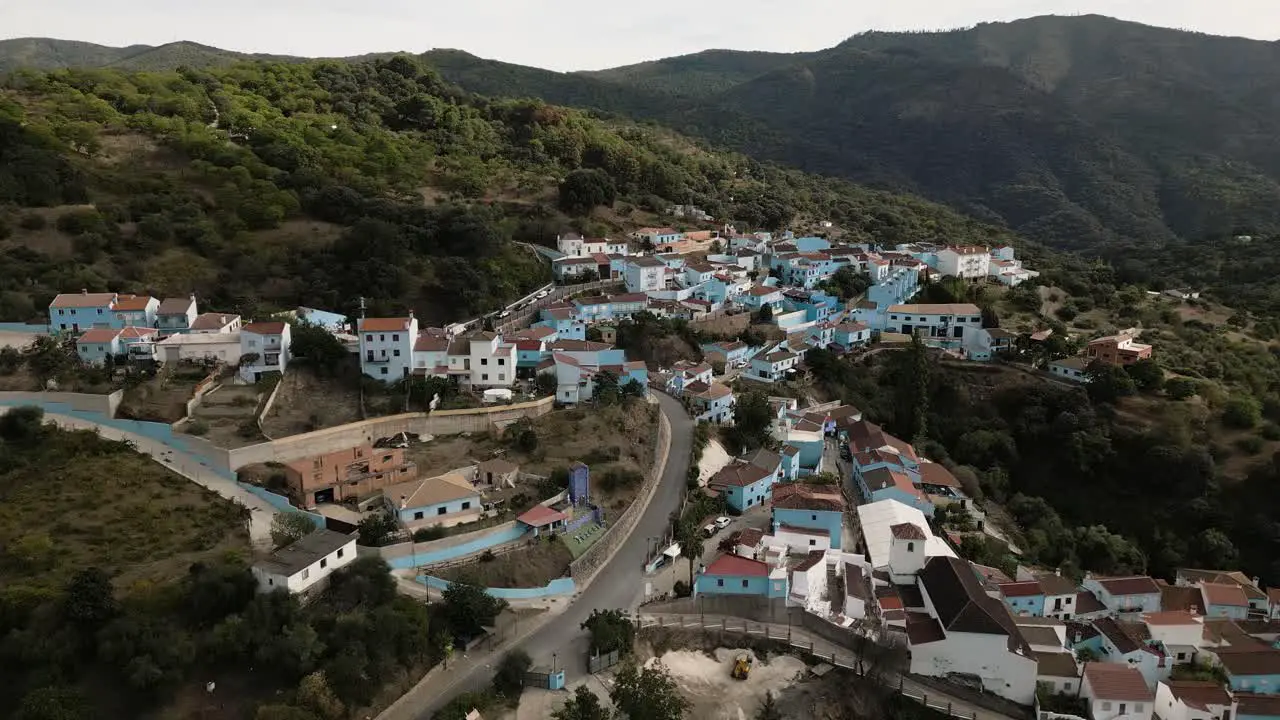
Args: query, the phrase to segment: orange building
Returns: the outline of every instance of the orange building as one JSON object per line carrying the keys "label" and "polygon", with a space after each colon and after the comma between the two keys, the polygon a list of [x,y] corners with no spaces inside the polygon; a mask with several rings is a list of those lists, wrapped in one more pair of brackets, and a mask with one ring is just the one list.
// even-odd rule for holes
{"label": "orange building", "polygon": [[303,507],[310,509],[321,503],[331,503],[363,499],[390,485],[415,479],[417,471],[416,464],[406,460],[404,450],[395,448],[375,448],[367,443],[360,446],[292,462],[286,464],[285,471],[291,496]]}
{"label": "orange building", "polygon": [[1152,358],[1152,346],[1135,342],[1133,333],[1123,333],[1116,335],[1099,338],[1089,342],[1086,352],[1086,356],[1090,362],[1096,360],[1111,365],[1129,365],[1143,359]]}

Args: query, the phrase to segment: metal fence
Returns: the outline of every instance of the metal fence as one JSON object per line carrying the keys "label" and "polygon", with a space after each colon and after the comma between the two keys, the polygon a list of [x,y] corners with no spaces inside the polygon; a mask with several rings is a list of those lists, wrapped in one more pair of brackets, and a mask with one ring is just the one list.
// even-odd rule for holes
{"label": "metal fence", "polygon": [[[793,639],[790,632],[773,631],[769,624],[738,620],[722,619],[718,622],[689,618],[669,620],[659,617],[642,617],[637,620],[637,629],[668,628],[691,630],[706,630],[736,634],[783,643],[794,650],[802,652],[814,658],[862,676],[865,670],[857,655],[851,651],[845,654],[831,650],[819,649],[814,642]],[[891,686],[897,694],[950,717],[977,720],[977,713],[973,711],[965,712],[953,707],[950,701],[945,703],[930,702],[927,693],[916,694],[906,688],[904,678],[899,673],[896,678],[896,686]]]}
{"label": "metal fence", "polygon": [[615,651],[601,655],[592,655],[588,657],[588,668],[590,673],[594,674],[610,668],[616,665],[620,662],[621,656],[620,651]]}

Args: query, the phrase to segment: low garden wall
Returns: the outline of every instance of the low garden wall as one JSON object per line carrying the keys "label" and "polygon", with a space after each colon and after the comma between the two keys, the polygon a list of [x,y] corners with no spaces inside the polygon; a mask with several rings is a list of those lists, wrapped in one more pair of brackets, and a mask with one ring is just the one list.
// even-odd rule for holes
{"label": "low garden wall", "polygon": [[467,432],[485,432],[496,426],[525,417],[535,418],[546,414],[554,408],[554,397],[548,397],[529,402],[482,408],[454,410],[437,410],[430,413],[409,413],[372,419],[282,438],[229,451],[229,471],[249,464],[271,462],[287,462],[347,447],[351,447],[403,432],[420,434],[449,435]]}
{"label": "low garden wall", "polygon": [[393,569],[407,569],[445,562],[470,555],[500,545],[521,540],[531,531],[513,521],[502,525],[465,534],[432,541],[413,543],[402,543],[375,549]]}
{"label": "low garden wall", "polygon": [[[530,600],[554,596],[569,595],[575,593],[576,585],[573,579],[561,577],[550,581],[545,587],[531,588],[486,588],[485,592],[493,597],[506,600]],[[428,575],[420,575],[415,579],[433,590],[444,591],[452,584],[448,581]]]}

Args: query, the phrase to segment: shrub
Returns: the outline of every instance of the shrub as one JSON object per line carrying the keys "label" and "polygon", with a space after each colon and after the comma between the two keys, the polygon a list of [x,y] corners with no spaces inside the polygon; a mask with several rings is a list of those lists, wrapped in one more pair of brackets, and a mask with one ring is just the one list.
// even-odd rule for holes
{"label": "shrub", "polygon": [[677,580],[673,586],[673,594],[677,597],[688,597],[691,593],[690,586],[684,580]]}
{"label": "shrub", "polygon": [[1253,455],[1258,453],[1262,450],[1264,443],[1263,439],[1259,437],[1250,435],[1240,438],[1235,442],[1235,446],[1245,453]]}
{"label": "shrub", "polygon": [[186,430],[189,435],[202,436],[208,433],[209,429],[208,423],[200,419],[191,420],[187,425]]}
{"label": "shrub", "polygon": [[1261,417],[1261,404],[1254,398],[1241,395],[1237,395],[1228,399],[1223,411],[1222,418],[1223,423],[1229,427],[1240,429],[1249,429],[1254,427],[1259,421]]}
{"label": "shrub", "polygon": [[1263,439],[1270,441],[1280,441],[1280,425],[1276,425],[1275,423],[1267,423],[1260,429],[1259,434]]}
{"label": "shrub", "polygon": [[25,230],[34,231],[42,230],[48,225],[45,217],[37,213],[26,213],[19,220],[19,227]]}
{"label": "shrub", "polygon": [[437,525],[419,529],[414,532],[412,538],[414,542],[426,542],[440,539],[446,536],[446,530],[440,526]]}

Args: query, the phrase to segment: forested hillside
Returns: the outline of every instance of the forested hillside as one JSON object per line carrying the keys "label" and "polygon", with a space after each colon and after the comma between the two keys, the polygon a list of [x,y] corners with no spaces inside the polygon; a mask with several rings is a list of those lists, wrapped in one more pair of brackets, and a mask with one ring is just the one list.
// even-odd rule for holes
{"label": "forested hillside", "polygon": [[[798,219],[832,219],[857,236],[880,240],[965,238],[982,241],[1003,234],[937,205],[767,166],[741,156],[712,152],[663,129],[603,120],[538,101],[494,100],[462,91],[407,56],[367,62],[249,63],[223,68],[152,73],[76,69],[11,75],[0,99],[0,239],[0,317],[37,318],[55,292],[78,288],[134,290],[172,296],[194,291],[210,304],[252,315],[259,309],[308,305],[351,311],[363,295],[376,313],[415,308],[424,319],[449,320],[492,308],[550,279],[545,262],[510,241],[553,242],[558,232],[619,233],[653,221],[674,202],[690,202],[749,227],[781,228]],[[585,205],[574,195],[586,187],[594,189]]]}

